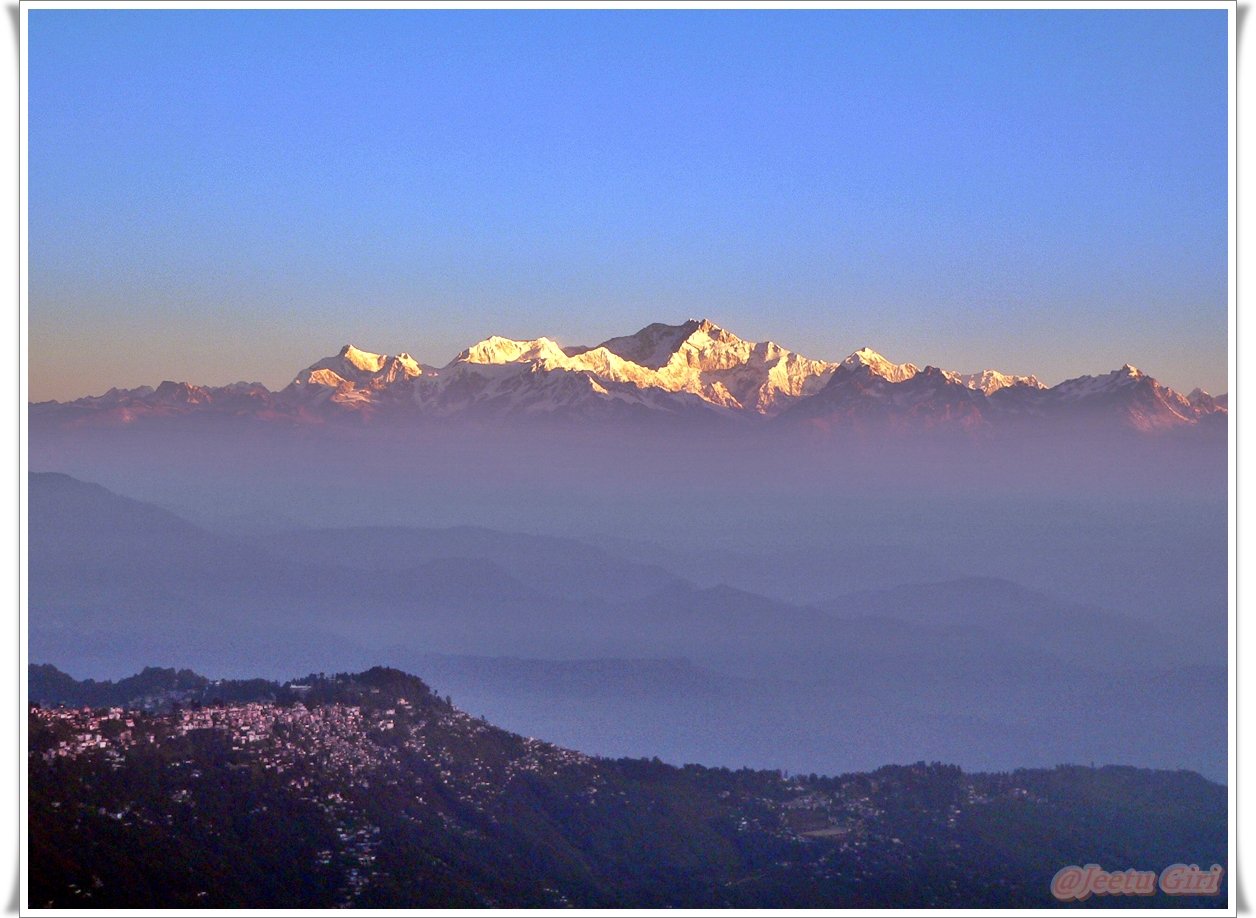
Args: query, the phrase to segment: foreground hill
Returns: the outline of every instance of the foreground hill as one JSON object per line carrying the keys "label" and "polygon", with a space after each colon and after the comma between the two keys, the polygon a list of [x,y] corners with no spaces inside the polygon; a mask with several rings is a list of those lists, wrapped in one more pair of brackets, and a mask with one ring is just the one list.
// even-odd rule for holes
{"label": "foreground hill", "polygon": [[[1050,907],[1050,880],[1062,866],[1095,863],[1111,870],[1160,870],[1174,863],[1226,864],[1226,789],[1189,772],[1073,767],[982,775],[924,763],[832,778],[591,757],[503,731],[461,712],[414,677],[388,668],[280,683],[213,683],[193,673],[151,670],[123,683],[82,685],[47,666],[31,672],[32,700],[125,700],[113,709],[32,708],[30,719],[30,905],[37,907],[163,908],[182,907]],[[1225,906],[1228,892],[1216,897],[1091,898],[1086,905]]]}

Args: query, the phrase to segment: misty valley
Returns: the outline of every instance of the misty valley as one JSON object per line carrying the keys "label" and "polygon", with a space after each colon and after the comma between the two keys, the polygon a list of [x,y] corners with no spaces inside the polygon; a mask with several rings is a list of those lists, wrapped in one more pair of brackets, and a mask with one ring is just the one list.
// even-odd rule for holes
{"label": "misty valley", "polygon": [[[1228,743],[1228,526],[1225,398],[1180,396],[1132,368],[1047,388],[1032,377],[917,370],[864,349],[840,364],[812,361],[696,323],[651,327],[592,349],[490,338],[439,370],[350,348],[307,369],[284,391],[166,385],[32,407],[28,496],[30,702],[33,898],[57,904],[622,905],[1051,905],[1053,875],[1069,865],[1143,871],[1226,862]],[[1122,898],[1158,907],[1223,905],[1222,897]],[[211,884],[235,853],[254,858],[255,871]],[[278,819],[301,827],[280,847],[257,853]],[[172,866],[157,855],[173,845],[185,856]]]}
{"label": "misty valley", "polygon": [[[1087,605],[989,575],[841,593],[810,603],[752,591],[764,574],[746,559],[739,574],[699,556],[665,568],[643,546],[513,534],[481,528],[415,529],[388,526],[294,530],[265,537],[230,536],[206,530],[168,512],[60,474],[31,476],[30,660],[52,663],[80,676],[115,678],[151,665],[191,667],[210,674],[278,678],[297,671],[338,671],[385,663],[428,677],[495,723],[595,754],[660,756],[670,761],[831,773],[926,758],[989,770],[1077,761],[1191,768],[1220,781],[1225,776],[1227,679],[1223,648],[1201,643],[1210,626],[1223,636],[1224,596],[1214,597],[1216,621],[1182,626],[1128,609]],[[899,565],[863,558],[860,573],[888,579]],[[1179,566],[1196,565],[1187,546],[1173,543]],[[812,589],[803,569],[791,582],[796,595]],[[1130,575],[1158,561],[1151,545]]]}

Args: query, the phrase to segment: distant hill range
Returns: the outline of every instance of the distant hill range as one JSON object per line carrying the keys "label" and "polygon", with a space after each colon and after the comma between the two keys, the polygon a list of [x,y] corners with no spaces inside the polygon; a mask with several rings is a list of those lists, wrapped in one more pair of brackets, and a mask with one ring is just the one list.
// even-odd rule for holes
{"label": "distant hill range", "polygon": [[169,711],[177,706],[274,701],[282,699],[290,703],[298,697],[276,681],[262,679],[240,680],[211,680],[188,669],[149,667],[137,675],[116,681],[77,680],[49,664],[33,664],[28,667],[29,703],[46,707],[99,708],[120,707],[135,711]]}
{"label": "distant hill range", "polygon": [[[1227,865],[1227,789],[1190,772],[1069,766],[994,774],[966,774],[957,767],[923,762],[831,777],[593,757],[497,728],[454,707],[417,678],[393,669],[311,676],[284,683],[214,683],[189,671],[151,670],[118,683],[78,683],[49,666],[31,669],[31,697],[50,703],[29,713],[29,906],[55,908],[664,908],[1024,908],[1056,906],[1050,884],[1057,870],[1072,864],[1158,872],[1173,864]],[[1214,896],[1090,897],[1085,906],[1228,907],[1228,883]],[[237,693],[232,699],[187,697],[202,690]],[[100,709],[54,708],[55,698]]]}
{"label": "distant hill range", "polygon": [[277,393],[256,382],[209,387],[167,380],[155,388],[113,389],[99,396],[31,405],[32,425],[126,424],[145,419],[213,415],[289,424],[414,422],[419,419],[541,417],[596,419],[679,417],[830,428],[881,424],[970,429],[1038,421],[1088,422],[1149,432],[1219,423],[1227,413],[1225,396],[1216,399],[1199,389],[1184,397],[1128,364],[1105,375],[1079,377],[1049,388],[1035,378],[990,370],[968,373],[893,363],[867,347],[836,363],[804,357],[770,342],[748,342],[704,319],[674,325],[656,324],[594,346],[561,347],[551,339],[515,340],[494,336],[471,346],[442,368],[421,365],[405,353],[389,357],[346,345],[334,356],[314,362]]}
{"label": "distant hill range", "polygon": [[[29,481],[29,659],[83,674],[114,676],[154,664],[188,666],[232,676],[362,668],[379,662],[437,675],[440,685],[501,725],[602,754],[656,755],[721,764],[775,764],[799,770],[857,770],[884,762],[936,758],[984,769],[1090,760],[1191,768],[1216,779],[1226,773],[1226,673],[1224,640],[1197,640],[1225,625],[1225,602],[1189,617],[1172,615],[1159,628],[1133,610],[1068,602],[999,578],[966,577],[854,592],[839,584],[896,579],[921,567],[913,557],[903,567],[878,549],[843,560],[820,556],[815,576],[832,587],[831,599],[797,604],[726,584],[738,568],[755,583],[749,563],[679,560],[674,569],[573,540],[464,527],[451,529],[372,527],[294,530],[251,540],[208,531],[162,509],[59,474],[31,474]],[[154,673],[108,686],[79,685],[74,696],[37,696],[95,705],[145,706]],[[243,698],[233,682],[209,687],[169,670],[186,702]],[[1155,718],[1173,719],[1172,732],[1146,731]],[[806,566],[785,569],[791,579],[810,577]],[[1178,633],[1190,621],[1195,643]]]}

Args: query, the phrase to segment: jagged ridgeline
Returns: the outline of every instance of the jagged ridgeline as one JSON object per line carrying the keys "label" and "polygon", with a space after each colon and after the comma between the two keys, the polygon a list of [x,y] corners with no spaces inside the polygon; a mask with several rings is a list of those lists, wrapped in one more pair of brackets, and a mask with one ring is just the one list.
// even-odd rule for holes
{"label": "jagged ridgeline", "polygon": [[[79,908],[278,907],[1031,907],[1052,905],[1050,879],[1064,865],[1096,863],[1107,869],[1159,870],[1174,863],[1226,864],[1226,789],[1190,772],[1074,767],[967,775],[954,766],[917,764],[833,777],[595,758],[504,731],[460,711],[415,677],[384,667],[357,674],[314,675],[292,682],[210,681],[192,672],[152,669],[115,683],[79,682],[49,666],[31,668],[30,759],[30,905]],[[1091,898],[1093,905],[1225,906],[1225,885],[1219,897]]]}
{"label": "jagged ridgeline", "polygon": [[987,369],[971,373],[894,363],[866,346],[840,361],[814,360],[770,342],[749,342],[707,320],[692,319],[680,325],[655,324],[595,346],[563,346],[547,337],[519,341],[494,335],[466,349],[442,368],[421,364],[405,352],[391,357],[346,345],[336,355],[314,362],[278,392],[256,382],[213,387],[173,381],[131,389],[118,389],[64,403],[48,402],[31,405],[30,420],[36,426],[116,425],[189,416],[243,418],[287,425],[345,421],[369,423],[447,418],[682,419],[708,423],[769,422],[768,431],[796,428],[821,429],[871,423],[968,430],[1042,423],[1089,424],[1148,432],[1223,424],[1227,402],[1197,389],[1185,397],[1128,364],[1104,375],[1076,377],[1049,388],[1032,375],[1018,375]]}

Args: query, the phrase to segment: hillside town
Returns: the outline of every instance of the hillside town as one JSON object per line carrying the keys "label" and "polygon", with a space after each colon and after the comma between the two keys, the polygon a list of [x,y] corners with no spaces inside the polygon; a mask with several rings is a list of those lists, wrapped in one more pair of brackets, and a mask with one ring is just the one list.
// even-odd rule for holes
{"label": "hillside town", "polygon": [[[1099,864],[1129,850],[1172,864],[1185,837],[1197,862],[1224,863],[1225,790],[1187,772],[1068,768],[985,775],[966,774],[954,766],[921,763],[833,777],[594,757],[499,729],[443,700],[418,679],[392,669],[352,675],[313,676],[298,683],[250,683],[257,700],[180,703],[152,688],[144,697],[154,708],[72,706],[45,701],[30,708],[31,838],[45,865],[32,879],[35,901],[56,906],[153,906],[130,878],[136,859],[154,858],[148,869],[166,875],[159,902],[221,907],[250,903],[351,907],[691,905],[751,907],[784,900],[814,907],[882,901],[936,905],[975,901],[1042,903],[1048,894],[1052,858],[1002,854],[1007,832],[1034,828],[1053,851],[1055,833],[1087,819],[1086,857]],[[1145,799],[1179,800],[1154,837],[1135,837]],[[1003,858],[1006,870],[993,883],[970,872],[987,858]],[[181,852],[174,863],[162,858],[171,844]],[[931,865],[928,883],[917,882],[920,866]],[[232,688],[200,680],[208,693]],[[54,852],[76,851],[72,862]]]}

